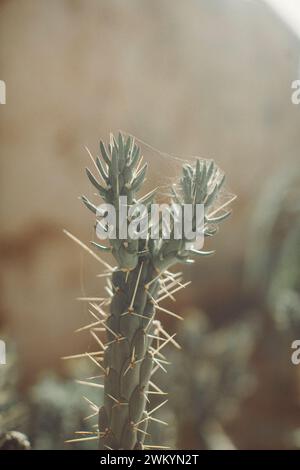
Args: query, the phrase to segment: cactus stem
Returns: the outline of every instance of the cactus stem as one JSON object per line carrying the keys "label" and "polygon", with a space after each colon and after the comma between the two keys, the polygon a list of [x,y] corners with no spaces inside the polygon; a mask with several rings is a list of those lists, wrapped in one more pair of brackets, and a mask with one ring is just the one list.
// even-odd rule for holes
{"label": "cactus stem", "polygon": [[[104,405],[99,409],[93,404],[89,403],[93,411],[97,409],[99,420],[99,449],[163,449],[163,446],[144,446],[144,436],[149,436],[147,429],[148,420],[165,423],[150,416],[162,407],[167,401],[163,402],[147,413],[146,403],[151,395],[167,395],[150,380],[159,369],[167,372],[165,366],[169,364],[161,351],[170,343],[180,350],[180,345],[173,339],[177,334],[169,335],[155,319],[156,309],[178,319],[183,318],[158,304],[168,297],[175,302],[174,294],[190,284],[190,282],[182,283],[182,273],[173,273],[167,270],[179,260],[186,263],[194,261],[189,257],[207,254],[190,249],[186,239],[152,240],[150,231],[145,232],[146,237],[145,241],[139,240],[129,237],[124,241],[122,237],[109,239],[110,248],[118,267],[112,267],[74,236],[65,230],[66,235],[86,251],[106,268],[105,272],[99,276],[107,279],[106,291],[109,297],[83,297],[79,300],[88,301],[93,310],[88,310],[93,318],[88,325],[80,327],[76,331],[88,330],[102,350],[96,353],[80,355],[76,357],[89,357],[104,373]],[[107,150],[101,140],[100,147],[103,163],[86,149],[94,165],[105,184],[101,185],[89,169],[86,170],[88,178],[105,202],[113,205],[118,212],[120,205],[119,196],[127,196],[129,208],[138,201],[148,205],[156,193],[156,189],[138,199],[138,194],[145,179],[147,167],[133,137],[124,137],[120,132],[116,140],[111,133]],[[208,210],[215,201],[224,179],[223,174],[214,163],[198,160],[195,166],[185,165],[179,186],[181,191],[173,191],[173,199],[183,207],[186,203],[203,204],[205,208],[205,236],[213,236],[217,230],[217,224],[226,218],[230,213],[223,210],[234,200],[226,202],[208,215]],[[106,330],[108,342],[104,345],[95,332]],[[95,214],[97,206],[82,196],[83,203]],[[103,386],[90,381],[99,377],[93,377],[79,382],[92,387]],[[102,308],[109,306],[108,314]],[[221,210],[220,216],[213,218]],[[133,215],[127,225],[132,221]]]}

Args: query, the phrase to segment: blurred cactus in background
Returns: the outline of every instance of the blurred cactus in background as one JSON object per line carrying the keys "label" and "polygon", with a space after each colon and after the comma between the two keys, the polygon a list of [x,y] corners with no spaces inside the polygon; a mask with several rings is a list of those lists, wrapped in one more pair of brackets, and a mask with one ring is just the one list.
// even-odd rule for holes
{"label": "blurred cactus in background", "polygon": [[[70,447],[64,443],[66,436],[71,434],[74,429],[79,428],[85,432],[89,432],[89,422],[85,420],[86,414],[86,407],[85,403],[82,399],[82,388],[80,384],[74,384],[74,381],[69,378],[60,378],[51,373],[40,379],[28,392],[27,401],[30,411],[30,416],[28,424],[27,422],[28,435],[34,449],[70,449]],[[89,441],[80,444],[80,448],[88,449],[92,446]],[[99,393],[95,388],[92,399],[98,397]],[[75,449],[79,447],[75,444],[71,447]]]}
{"label": "blurred cactus in background", "polygon": [[290,168],[272,177],[260,197],[254,214],[250,232],[251,235],[246,266],[246,282],[248,287],[259,292],[265,307],[269,309],[277,328],[292,331],[294,335],[299,330],[300,320],[300,205],[300,174],[296,168]]}
{"label": "blurred cactus in background", "polygon": [[280,329],[291,329],[296,337],[300,332],[300,217],[298,216],[297,220],[288,233],[285,238],[279,253],[277,265],[273,273],[268,294],[268,302],[273,313],[277,324]]}
{"label": "blurred cactus in background", "polygon": [[[296,250],[297,242],[291,232],[296,232],[299,225],[300,211],[300,175],[299,170],[295,167],[284,168],[284,169],[277,174],[271,176],[256,200],[251,223],[250,224],[250,232],[246,262],[246,283],[248,287],[259,292],[264,299],[273,304],[273,296],[270,291],[272,282],[275,278],[273,273],[278,273],[279,266],[284,262],[282,257],[287,256],[282,252],[287,250],[286,244],[296,243],[295,248]],[[290,242],[286,240],[291,236]],[[281,290],[281,284],[279,284],[279,290]],[[290,270],[295,272],[294,267]]]}
{"label": "blurred cactus in background", "polygon": [[256,343],[257,325],[255,320],[251,319],[240,320],[224,327],[214,328],[210,325],[207,316],[200,312],[194,311],[185,315],[185,320],[179,332],[179,340],[182,346],[182,351],[171,356],[173,363],[170,372],[170,378],[172,385],[172,392],[170,396],[170,405],[174,411],[175,419],[177,423],[177,442],[178,448],[191,449],[234,449],[235,445],[224,429],[224,424],[233,420],[239,409],[240,403],[252,393],[255,382],[255,377],[250,362]]}
{"label": "blurred cactus in background", "polygon": [[22,433],[15,431],[11,431],[0,435],[0,450],[30,450],[30,444],[26,436]]}
{"label": "blurred cactus in background", "polygon": [[[299,439],[296,444],[294,429],[297,424],[297,410],[299,410],[299,390],[300,380],[297,369],[291,362],[292,344],[295,339],[299,339],[300,329],[300,178],[299,169],[293,166],[288,168],[284,167],[280,172],[270,177],[262,192],[258,196],[250,227],[250,237],[245,269],[245,286],[252,294],[255,303],[261,314],[261,329],[257,344],[258,374],[262,383],[260,393],[265,396],[269,396],[268,403],[270,408],[277,409],[277,421],[265,431],[265,440],[271,443],[274,448],[282,448],[299,447]],[[258,425],[258,419],[263,420],[261,427],[270,420],[268,407],[265,405],[260,411],[253,428],[253,435]],[[288,393],[289,399],[285,406],[279,405]],[[251,428],[249,424],[249,434]]]}
{"label": "blurred cactus in background", "polygon": [[[152,415],[164,404],[165,400],[149,410],[152,395],[166,395],[153,381],[154,373],[167,365],[162,350],[169,343],[175,344],[174,335],[170,336],[154,318],[157,310],[178,318],[175,313],[161,307],[160,302],[186,286],[181,283],[180,274],[170,273],[169,268],[179,262],[192,263],[195,256],[202,256],[213,253],[197,250],[193,244],[196,240],[187,239],[184,235],[178,239],[176,235],[174,214],[169,210],[171,226],[169,240],[162,237],[163,223],[159,224],[159,237],[155,240],[151,235],[151,225],[147,224],[146,232],[143,237],[133,237],[128,230],[130,223],[141,224],[148,216],[156,194],[152,191],[138,199],[137,194],[142,188],[146,177],[147,163],[141,166],[142,158],[139,148],[132,137],[124,138],[120,132],[116,141],[112,134],[107,149],[101,141],[100,148],[102,158],[92,159],[102,184],[87,168],[87,175],[99,195],[105,202],[114,206],[117,216],[115,226],[109,227],[103,220],[105,213],[100,211],[96,205],[83,196],[83,203],[99,218],[97,222],[108,234],[109,247],[92,241],[97,249],[111,252],[118,265],[113,268],[93,253],[106,268],[103,274],[108,280],[108,298],[86,299],[90,304],[93,323],[87,326],[101,350],[86,355],[97,367],[104,382],[104,405],[100,408],[90,400],[91,409],[95,417],[99,413],[99,428],[91,432],[90,436],[80,440],[99,439],[101,449],[139,449],[156,448],[152,444],[146,445],[148,421],[161,421]],[[217,224],[229,216],[230,212],[225,210],[226,204],[221,205],[219,199],[220,191],[224,182],[224,175],[212,161],[196,160],[194,165],[184,164],[178,185],[171,186],[170,203],[175,202],[182,209],[188,203],[192,208],[190,216],[194,232],[196,228],[196,213],[198,204],[204,204],[204,220],[203,235],[209,237],[217,232]],[[122,209],[119,197],[127,197],[129,215],[123,225],[119,226],[118,215]],[[145,204],[146,212],[141,215],[129,210],[137,203]],[[97,334],[106,329],[106,344],[102,342]],[[128,234],[125,240],[120,235],[120,229],[124,230],[124,224]],[[87,385],[101,388],[102,384],[88,381]],[[72,235],[67,232],[69,236],[90,251]],[[111,235],[111,228],[115,229],[116,238]],[[111,312],[105,313],[105,307],[109,305]]]}
{"label": "blurred cactus in background", "polygon": [[6,344],[9,344],[9,348],[7,352],[7,360],[5,365],[1,365],[0,384],[0,450],[24,450],[29,449],[30,445],[25,435],[18,430],[24,430],[25,423],[28,415],[28,408],[18,391],[19,381],[19,372],[16,352],[10,341],[6,341]]}

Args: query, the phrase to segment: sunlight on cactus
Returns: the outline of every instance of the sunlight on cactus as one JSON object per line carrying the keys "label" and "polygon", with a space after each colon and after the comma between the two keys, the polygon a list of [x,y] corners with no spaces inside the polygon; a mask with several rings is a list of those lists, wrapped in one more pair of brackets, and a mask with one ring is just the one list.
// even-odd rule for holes
{"label": "sunlight on cactus", "polygon": [[[96,383],[93,378],[80,382],[88,386],[104,388],[104,402],[101,407],[86,398],[91,410],[91,418],[98,417],[98,424],[93,427],[90,433],[69,441],[74,442],[81,440],[99,440],[99,449],[140,449],[163,448],[157,444],[147,443],[151,437],[146,430],[150,420],[165,424],[158,416],[159,409],[167,402],[165,393],[155,384],[155,375],[158,370],[166,370],[168,363],[163,353],[164,347],[169,343],[179,348],[178,344],[155,317],[156,311],[181,319],[179,315],[161,306],[161,302],[167,298],[174,300],[174,294],[187,286],[188,282],[182,283],[181,272],[174,273],[168,270],[178,262],[191,263],[196,256],[204,256],[213,252],[197,250],[189,238],[176,239],[174,221],[171,217],[170,238],[151,239],[150,226],[144,238],[135,239],[129,235],[126,239],[108,237],[109,246],[91,242],[96,249],[111,252],[118,266],[112,267],[73,235],[66,231],[67,235],[98,260],[106,269],[101,275],[106,278],[108,297],[87,297],[83,299],[89,303],[92,322],[83,329],[89,329],[98,347],[98,351],[83,354],[96,366],[104,383]],[[144,185],[148,164],[141,165],[142,159],[140,148],[132,137],[126,137],[119,133],[118,138],[111,137],[107,148],[100,142],[101,160],[91,156],[98,178],[87,168],[87,176],[104,202],[112,204],[118,213],[120,209],[120,196],[126,196],[129,207],[138,202],[143,203],[149,211],[157,192],[152,191],[139,199],[137,195]],[[170,203],[175,202],[181,207],[189,203],[192,207],[191,215],[193,228],[195,224],[196,205],[204,205],[204,237],[212,237],[217,231],[217,225],[231,214],[226,209],[231,200],[223,204],[219,203],[219,194],[225,178],[214,162],[198,159],[194,165],[183,164],[181,181],[170,188]],[[89,210],[99,219],[98,203],[94,204],[83,195],[82,200]],[[160,404],[152,406],[151,396],[163,396]],[[98,336],[104,328],[107,334],[105,344]],[[116,227],[118,234],[120,228],[117,220]]]}

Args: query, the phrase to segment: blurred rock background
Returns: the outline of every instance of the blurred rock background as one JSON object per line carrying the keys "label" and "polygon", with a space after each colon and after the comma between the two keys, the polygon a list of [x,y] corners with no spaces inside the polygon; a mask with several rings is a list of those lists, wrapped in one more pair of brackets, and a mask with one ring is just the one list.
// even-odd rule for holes
{"label": "blurred rock background", "polygon": [[[64,227],[87,243],[93,236],[92,219],[77,198],[83,193],[92,194],[83,169],[89,162],[84,146],[97,153],[99,138],[107,139],[110,130],[124,129],[163,151],[180,155],[196,155],[215,159],[227,175],[228,189],[238,195],[232,218],[224,224],[214,243],[216,256],[200,261],[185,273],[194,283],[178,296],[176,310],[183,314],[189,309],[203,309],[215,328],[226,327],[255,308],[262,319],[267,309],[258,287],[245,288],[244,276],[246,252],[253,246],[251,257],[256,257],[255,246],[260,236],[260,227],[249,235],[253,214],[260,204],[260,194],[271,177],[287,167],[299,167],[300,132],[300,108],[291,103],[291,82],[297,78],[300,46],[298,40],[263,1],[255,0],[151,0],[109,0],[3,0],[0,4],[0,70],[7,87],[7,104],[0,107],[1,170],[0,298],[0,327],[10,334],[17,346],[21,378],[20,386],[25,389],[36,382],[41,372],[51,369],[64,376],[68,375],[60,356],[94,348],[88,335],[75,335],[74,331],[88,319],[86,307],[74,299],[82,294],[98,295],[104,286],[94,275],[102,269],[61,234]],[[286,420],[292,431],[299,421],[297,368],[290,363],[290,342],[286,341],[279,358],[265,352],[263,341],[253,360],[259,386],[252,399],[243,406],[231,429],[241,447],[290,447],[291,443],[284,437],[274,439],[271,430]],[[278,373],[277,361],[282,362],[282,369],[291,374],[296,382],[291,388],[266,387]],[[151,184],[155,185],[155,174],[170,174],[169,165],[156,159]],[[296,397],[287,406],[285,401],[288,393]],[[257,432],[261,427],[262,410],[266,431]],[[263,337],[268,337],[269,326],[264,326]],[[276,393],[276,402],[269,398],[271,393]],[[280,234],[279,245],[285,238]]]}

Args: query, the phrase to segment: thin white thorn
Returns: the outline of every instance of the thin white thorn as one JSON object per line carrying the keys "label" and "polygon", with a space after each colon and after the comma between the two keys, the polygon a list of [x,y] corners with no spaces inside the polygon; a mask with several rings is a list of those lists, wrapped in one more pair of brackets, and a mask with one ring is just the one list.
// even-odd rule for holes
{"label": "thin white thorn", "polygon": [[101,278],[105,277],[109,277],[113,275],[112,274],[111,272],[107,273],[101,273],[96,275],[96,277]]}
{"label": "thin white thorn", "polygon": [[150,298],[152,302],[155,306],[157,306],[157,302],[149,291],[147,291],[147,294]]}
{"label": "thin white thorn", "polygon": [[64,442],[68,443],[83,442],[81,441],[97,440],[98,438],[98,434],[97,436],[89,437],[79,438],[67,440]]}
{"label": "thin white thorn", "polygon": [[[172,294],[173,294],[178,291],[186,287],[190,284],[191,284],[191,281],[187,281],[186,283],[179,286],[170,292]],[[165,295],[161,297],[157,300],[158,303],[165,299],[168,296],[166,295]]]}
{"label": "thin white thorn", "polygon": [[168,423],[159,419],[155,418],[151,416],[148,418],[153,421],[158,422],[160,424],[162,424],[168,426]]}
{"label": "thin white thorn", "polygon": [[106,346],[108,346],[114,343],[116,343],[122,341],[126,339],[125,337],[121,337],[121,336],[117,338],[116,339],[111,341],[107,343],[106,342]]}
{"label": "thin white thorn", "polygon": [[165,284],[164,279],[161,279],[161,284],[160,284],[162,287],[162,291],[166,293],[174,302],[175,300],[175,298],[171,295],[173,294],[170,294]]}
{"label": "thin white thorn", "polygon": [[164,343],[163,343],[155,350],[154,350],[153,354],[156,354],[169,343],[172,339],[173,338],[176,336],[176,333],[174,334],[167,339],[166,339]]}
{"label": "thin white thorn", "polygon": [[144,396],[147,402],[150,403],[150,401],[145,392],[144,391]]}
{"label": "thin white thorn", "polygon": [[91,376],[84,378],[84,380],[88,380],[89,381],[94,380],[100,378],[104,378],[105,376],[104,374],[100,374],[102,375]]}
{"label": "thin white thorn", "polygon": [[148,319],[150,318],[143,315],[137,313],[133,311],[128,311],[123,313],[122,312],[121,316],[132,315],[142,318],[149,320]]}
{"label": "thin white thorn", "polygon": [[145,332],[146,334],[147,332],[147,331],[152,324],[155,317],[156,311],[155,313],[155,309],[153,313],[153,314],[149,320],[147,325],[144,330]]}
{"label": "thin white thorn", "polygon": [[75,333],[77,333],[85,330],[88,329],[92,328],[94,326],[99,325],[97,324],[101,323],[99,319],[97,322],[94,322],[79,328],[76,331],[75,329]]}
{"label": "thin white thorn", "polygon": [[88,398],[85,396],[83,396],[83,399],[87,401],[87,402],[92,408],[93,409],[96,411],[99,411],[99,407]]}
{"label": "thin white thorn", "polygon": [[156,358],[159,363],[167,365],[171,365],[172,364],[168,361],[161,359]]}
{"label": "thin white thorn", "polygon": [[104,181],[102,176],[100,172],[98,167],[97,166],[94,158],[87,146],[84,146],[84,147],[91,159],[97,171],[97,173],[100,175],[102,182],[103,180],[105,184],[107,182],[105,181]]}
{"label": "thin white thorn", "polygon": [[151,377],[161,368],[159,367],[161,366],[157,365],[152,369],[151,373]]}
{"label": "thin white thorn", "polygon": [[135,430],[147,436],[151,437],[151,434],[150,434],[145,431],[140,429],[135,426]]}
{"label": "thin white thorn", "polygon": [[90,332],[93,337],[100,346],[102,347],[102,348],[104,352],[106,348],[105,346],[99,338],[92,329]]}
{"label": "thin white thorn", "polygon": [[110,297],[113,297],[113,293],[111,289],[107,286],[105,286],[105,289],[108,293]]}
{"label": "thin white thorn", "polygon": [[92,414],[87,416],[82,419],[85,421],[86,421],[93,418],[93,417],[98,416],[99,412],[100,411],[97,411],[93,413]]}
{"label": "thin white thorn", "polygon": [[156,351],[153,346],[151,346],[149,347],[150,353],[151,351],[154,356],[156,355],[160,357],[161,359],[159,360],[166,359],[164,355],[160,352],[156,352]]}
{"label": "thin white thorn", "polygon": [[[93,317],[94,318],[98,321],[102,322],[101,321],[99,317],[98,316],[97,314],[96,316],[96,313],[89,309],[88,310],[88,311]],[[91,303],[90,305],[92,305]]]}
{"label": "thin white thorn", "polygon": [[129,309],[132,309],[133,307],[133,303],[134,305],[135,298],[137,291],[140,278],[144,262],[142,262],[140,268],[137,278],[134,291],[131,302]]}
{"label": "thin white thorn", "polygon": [[166,400],[157,406],[149,412],[148,413],[149,418],[153,413],[154,413],[165,404],[168,402],[168,399]]}
{"label": "thin white thorn", "polygon": [[106,377],[107,375],[107,373],[104,367],[97,361],[91,356],[88,353],[88,356],[92,362],[94,362],[104,373]]}
{"label": "thin white thorn", "polygon": [[182,275],[182,272],[180,272],[172,273],[171,271],[167,270],[163,272],[167,274],[167,275],[173,277],[171,278],[176,278]]}
{"label": "thin white thorn", "polygon": [[62,357],[62,360],[76,359],[79,358],[87,357],[88,354],[92,356],[97,356],[103,354],[103,351],[97,351],[95,352],[87,353],[87,352],[79,354],[71,355]]}
{"label": "thin white thorn", "polygon": [[96,431],[75,431],[75,434],[86,435],[93,435],[97,434],[98,436],[98,432]]}
{"label": "thin white thorn", "polygon": [[150,380],[149,383],[156,391],[161,392],[163,393],[161,389],[155,384]]}
{"label": "thin white thorn", "polygon": [[162,337],[149,334],[147,334],[148,337],[154,339],[159,340],[163,340],[163,338]]}
{"label": "thin white thorn", "polygon": [[113,271],[113,267],[103,260],[92,250],[75,236],[69,232],[65,229],[62,231],[71,239],[80,246],[86,251],[99,262],[107,268],[108,270]]}
{"label": "thin white thorn", "polygon": [[163,276],[164,272],[160,272],[159,274],[146,284],[145,285],[146,290],[148,287],[149,289],[149,286],[157,280],[162,276]]}
{"label": "thin white thorn", "polygon": [[96,310],[105,318],[107,318],[107,314],[106,313],[101,307],[101,305],[97,305],[93,303],[90,303],[91,306]]}
{"label": "thin white thorn", "polygon": [[76,298],[76,300],[81,301],[89,301],[87,302],[96,301],[100,301],[106,299],[103,297],[80,297]]}
{"label": "thin white thorn", "polygon": [[171,338],[170,340],[173,345],[178,349],[181,350],[181,346],[176,342],[172,336],[167,333],[161,325],[159,325],[159,331],[167,338]]}
{"label": "thin white thorn", "polygon": [[83,385],[85,385],[98,388],[104,388],[104,385],[100,384],[98,384],[90,382],[78,380],[76,380],[77,383]]}
{"label": "thin white thorn", "polygon": [[168,446],[161,446],[149,445],[145,445],[144,443],[143,447],[145,450],[158,449],[167,450],[165,449],[170,449],[170,447]]}
{"label": "thin white thorn", "polygon": [[167,372],[167,370],[158,362],[156,358],[153,358],[154,362],[156,363],[158,367],[162,369],[166,374]]}
{"label": "thin white thorn", "polygon": [[214,215],[220,211],[221,210],[228,206],[230,204],[236,199],[237,199],[237,195],[233,195],[233,197],[224,203],[224,204],[217,208],[215,210],[208,214],[208,217],[210,217]]}
{"label": "thin white thorn", "polygon": [[117,405],[121,406],[122,405],[127,405],[129,404],[125,402],[121,402],[111,395],[112,394],[107,393],[107,397],[108,395],[116,404]]}
{"label": "thin white thorn", "polygon": [[105,327],[116,339],[119,339],[119,335],[114,332],[106,323],[104,323],[104,321],[101,322],[104,324],[105,324]]}
{"label": "thin white thorn", "polygon": [[171,311],[159,306],[160,305],[156,305],[156,308],[161,311],[165,313],[182,321],[183,319],[184,318]]}

